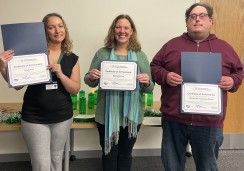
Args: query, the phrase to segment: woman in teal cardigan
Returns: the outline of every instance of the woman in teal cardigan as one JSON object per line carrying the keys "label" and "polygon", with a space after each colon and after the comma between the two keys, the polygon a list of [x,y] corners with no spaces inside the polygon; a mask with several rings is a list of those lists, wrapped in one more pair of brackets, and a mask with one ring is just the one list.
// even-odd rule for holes
{"label": "woman in teal cardigan", "polygon": [[142,97],[143,93],[152,92],[154,85],[151,76],[150,68],[148,60],[144,52],[141,51],[141,46],[137,39],[137,32],[133,20],[127,15],[120,15],[115,18],[110,27],[105,42],[105,46],[97,51],[93,59],[88,73],[86,74],[84,79],[85,83],[91,87],[96,87],[99,83],[101,75],[100,66],[102,61],[112,60],[123,61],[132,61],[137,63],[137,73],[136,80],[137,84],[136,89],[132,91],[124,90],[120,91],[116,90],[103,90],[99,88],[98,91],[96,115],[95,119],[97,123],[97,127],[99,132],[100,144],[102,148],[103,154],[102,158],[104,171],[131,170],[132,156],[132,150],[135,143],[138,132],[143,119],[144,111],[144,107],[142,101]]}

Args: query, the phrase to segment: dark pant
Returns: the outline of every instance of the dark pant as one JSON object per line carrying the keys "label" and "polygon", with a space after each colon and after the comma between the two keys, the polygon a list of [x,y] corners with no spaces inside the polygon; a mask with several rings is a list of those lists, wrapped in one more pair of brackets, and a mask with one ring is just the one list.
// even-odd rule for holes
{"label": "dark pant", "polygon": [[223,140],[223,129],[219,128],[199,126],[184,125],[176,122],[168,121],[163,121],[163,128],[162,151],[162,158],[165,169],[165,171],[183,171],[185,168],[185,157],[186,147],[189,140],[192,148],[192,152],[193,156],[196,166],[196,171],[214,171],[218,170],[217,162],[218,156],[219,148],[222,144]]}
{"label": "dark pant", "polygon": [[[103,171],[129,171],[131,170],[132,160],[132,153],[133,147],[136,141],[136,138],[128,138],[128,127],[122,128],[124,127],[120,127],[119,138],[118,144],[111,147],[111,151],[106,155],[104,153],[104,142],[105,130],[105,126],[98,123],[97,122],[97,127],[99,132],[100,144],[102,148],[103,153],[102,157]],[[138,124],[137,131],[139,131],[140,127]]]}

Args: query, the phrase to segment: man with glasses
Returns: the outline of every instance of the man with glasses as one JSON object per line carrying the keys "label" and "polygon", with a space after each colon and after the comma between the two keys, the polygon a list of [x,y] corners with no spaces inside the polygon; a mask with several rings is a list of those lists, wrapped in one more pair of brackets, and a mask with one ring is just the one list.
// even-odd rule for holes
{"label": "man with glasses", "polygon": [[[195,3],[186,10],[185,17],[187,32],[178,37],[172,39],[165,44],[154,57],[150,65],[154,81],[161,86],[162,93],[161,100],[162,103],[161,110],[163,118],[162,123],[163,130],[162,147],[162,159],[166,171],[181,171],[185,169],[185,156],[188,140],[191,145],[193,157],[195,162],[197,171],[218,170],[217,161],[219,148],[223,141],[223,124],[226,112],[227,100],[227,92],[235,92],[242,83],[243,75],[243,70],[242,65],[238,56],[231,46],[223,40],[218,39],[215,35],[210,33],[211,28],[213,24],[213,8],[207,4],[199,3]],[[204,54],[220,54],[219,70],[220,70],[219,78],[216,82],[216,88],[221,92],[223,104],[221,113],[214,115],[208,112],[204,113],[193,112],[185,113],[182,109],[182,89],[185,79],[181,74],[181,56],[182,52],[193,52],[197,54],[204,52]],[[203,66],[204,70],[208,70],[210,66]],[[209,61],[213,61],[211,57]],[[190,65],[186,67],[193,67]],[[193,55],[191,59],[195,57]]]}

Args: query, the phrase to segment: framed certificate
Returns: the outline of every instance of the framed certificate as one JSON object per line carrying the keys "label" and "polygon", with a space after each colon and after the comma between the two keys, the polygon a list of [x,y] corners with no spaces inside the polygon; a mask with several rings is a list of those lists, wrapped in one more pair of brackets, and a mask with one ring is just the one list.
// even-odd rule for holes
{"label": "framed certificate", "polygon": [[136,87],[137,64],[136,62],[128,61],[103,61],[101,64],[101,70],[100,85],[101,89],[116,90],[134,90]]}
{"label": "framed certificate", "polygon": [[183,113],[199,114],[214,115],[220,115],[222,112],[222,98],[221,89],[217,86],[219,85],[211,84],[207,84],[189,83],[186,83],[182,84],[182,93],[181,108]]}
{"label": "framed certificate", "polygon": [[48,59],[47,54],[43,53],[41,54],[24,55],[18,56],[14,56],[8,63],[8,71],[9,83],[10,87],[14,87],[26,85],[41,83],[47,82],[51,81],[50,72],[47,68],[48,63]]}

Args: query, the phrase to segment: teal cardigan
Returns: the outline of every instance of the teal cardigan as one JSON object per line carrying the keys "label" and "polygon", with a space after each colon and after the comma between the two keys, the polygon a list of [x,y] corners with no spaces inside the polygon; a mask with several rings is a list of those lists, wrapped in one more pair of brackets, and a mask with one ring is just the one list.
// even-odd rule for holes
{"label": "teal cardigan", "polygon": [[[149,75],[150,79],[150,84],[147,88],[142,84],[140,84],[140,104],[139,108],[140,114],[139,118],[139,123],[142,123],[143,118],[144,114],[144,107],[142,103],[142,97],[143,93],[153,92],[154,84],[152,80],[150,68],[148,60],[144,52],[140,51],[138,51],[137,53],[136,51],[137,59],[138,59],[137,64],[140,70],[140,73],[146,73]],[[107,90],[102,90],[98,88],[96,113],[95,120],[95,121],[101,124],[104,124],[105,108],[105,91]],[[91,63],[90,68],[89,70],[93,69],[97,69],[100,70],[100,66],[101,62],[105,60],[109,60],[110,56],[111,49],[107,48],[100,48],[96,53]],[[91,87],[95,87],[99,85],[99,80],[94,81],[90,81],[89,77],[89,73],[86,73],[84,80],[87,85]],[[123,95],[121,92],[120,101],[120,110],[122,113],[123,101]],[[127,57],[123,56],[119,56],[117,57],[121,60],[127,60]]]}

